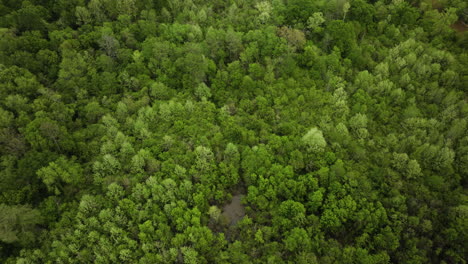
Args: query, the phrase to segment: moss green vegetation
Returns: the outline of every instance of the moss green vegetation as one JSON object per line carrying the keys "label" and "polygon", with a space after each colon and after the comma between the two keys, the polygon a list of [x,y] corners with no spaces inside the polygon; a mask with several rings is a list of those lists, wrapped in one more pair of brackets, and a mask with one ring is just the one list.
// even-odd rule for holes
{"label": "moss green vegetation", "polygon": [[0,0],[0,263],[201,263],[285,263],[467,263],[468,250],[468,64],[467,1],[457,0],[263,0]]}

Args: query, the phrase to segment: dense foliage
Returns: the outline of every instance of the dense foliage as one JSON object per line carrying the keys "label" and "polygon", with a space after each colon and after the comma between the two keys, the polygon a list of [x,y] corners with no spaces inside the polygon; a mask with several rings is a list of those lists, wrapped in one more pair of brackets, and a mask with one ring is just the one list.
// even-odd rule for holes
{"label": "dense foliage", "polygon": [[[0,263],[467,263],[468,250],[468,100],[468,40],[465,25],[468,21],[467,1],[460,0],[315,0],[58,0],[0,1]],[[226,207],[234,197],[241,197],[243,217],[229,219]]]}

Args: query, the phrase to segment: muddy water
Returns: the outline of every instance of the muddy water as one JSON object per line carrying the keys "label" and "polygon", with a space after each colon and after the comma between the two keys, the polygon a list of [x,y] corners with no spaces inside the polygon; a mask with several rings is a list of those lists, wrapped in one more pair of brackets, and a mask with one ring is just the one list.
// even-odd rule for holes
{"label": "muddy water", "polygon": [[223,214],[226,218],[228,222],[230,225],[234,225],[245,216],[245,212],[244,205],[241,204],[241,199],[244,195],[236,195],[232,197],[232,201],[228,204],[223,207]]}
{"label": "muddy water", "polygon": [[451,25],[452,28],[458,32],[464,32],[468,30],[468,26],[464,24],[461,20],[460,20],[455,23]]}

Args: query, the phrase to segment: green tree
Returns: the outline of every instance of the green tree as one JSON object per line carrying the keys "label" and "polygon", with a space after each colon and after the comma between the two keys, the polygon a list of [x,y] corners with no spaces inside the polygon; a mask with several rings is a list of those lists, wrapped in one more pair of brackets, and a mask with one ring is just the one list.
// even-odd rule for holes
{"label": "green tree", "polygon": [[79,164],[76,163],[76,158],[73,158],[70,160],[62,156],[54,162],[49,163],[49,165],[37,171],[37,175],[44,183],[47,187],[48,190],[56,195],[59,195],[65,191],[68,195],[72,192],[77,190],[80,186],[86,182],[86,179],[83,174],[83,171]]}
{"label": "green tree", "polygon": [[322,132],[323,131],[321,131],[315,127],[309,130],[302,138],[303,143],[307,146],[308,150],[312,152],[322,152],[326,146],[327,144]]}
{"label": "green tree", "polygon": [[38,237],[37,236],[37,225],[42,223],[42,217],[37,209],[33,209],[29,206],[25,205],[8,206],[10,205],[0,204],[0,210],[2,213],[0,216],[0,240],[5,243],[13,243],[17,242],[23,246],[32,246]]}

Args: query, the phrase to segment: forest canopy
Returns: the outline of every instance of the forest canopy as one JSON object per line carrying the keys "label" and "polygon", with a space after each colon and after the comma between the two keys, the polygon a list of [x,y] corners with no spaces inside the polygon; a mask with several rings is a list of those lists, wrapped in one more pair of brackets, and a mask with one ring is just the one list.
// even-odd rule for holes
{"label": "forest canopy", "polygon": [[468,2],[461,0],[136,0],[4,0],[0,2],[0,263],[201,263],[414,263],[467,263],[468,259],[468,34]]}

